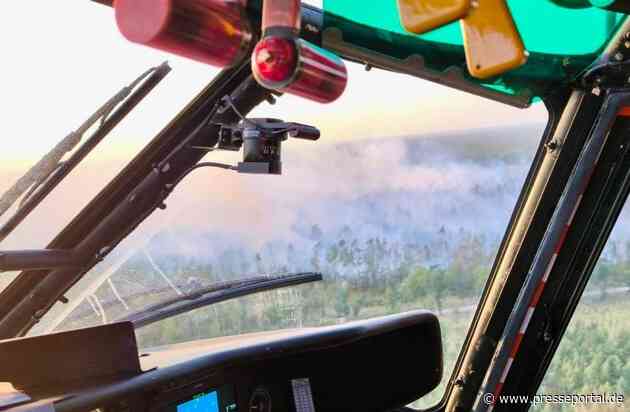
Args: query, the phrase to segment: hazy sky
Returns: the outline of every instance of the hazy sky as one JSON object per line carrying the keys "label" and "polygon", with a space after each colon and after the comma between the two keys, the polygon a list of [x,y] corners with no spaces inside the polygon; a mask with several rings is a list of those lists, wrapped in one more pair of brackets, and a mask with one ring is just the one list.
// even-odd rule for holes
{"label": "hazy sky", "polygon": [[[62,2],[32,0],[12,3],[4,7],[0,17],[0,35],[3,53],[3,63],[0,67],[0,87],[4,110],[0,128],[3,162],[21,162],[37,158],[77,125],[124,84],[148,67],[169,59],[174,70],[150,98],[112,134],[106,149],[101,149],[101,155],[120,156],[136,150],[168,122],[170,118],[217,73],[217,69],[127,42],[117,31],[112,10],[86,0],[66,0]],[[323,141],[404,134],[540,120],[544,115],[541,105],[525,112],[426,82],[380,71],[365,72],[362,67],[350,64],[349,89],[339,101],[329,105],[320,105],[287,95],[276,107],[262,107],[258,112],[314,123],[323,129]]]}
{"label": "hazy sky", "polygon": [[[13,247],[41,247],[90,200],[172,117],[218,73],[218,69],[127,42],[118,32],[112,9],[84,0],[67,0],[61,1],[31,0],[10,3],[0,14],[0,36],[4,61],[0,68],[0,97],[4,103],[0,125],[0,191],[6,189],[29,167],[122,87],[149,67],[168,59],[174,69],[157,89],[116,129],[33,215],[20,236],[10,243]],[[321,105],[291,96],[283,96],[276,106],[263,105],[253,113],[317,125],[323,132],[319,142],[292,142],[285,150],[298,152],[311,150],[313,145],[323,145],[354,139],[410,135],[511,124],[543,123],[546,117],[542,105],[520,110],[421,80],[377,70],[367,72],[360,66],[349,63],[349,84],[345,95],[333,104]],[[38,231],[37,245],[32,244],[33,231]],[[41,222],[55,222],[45,226]],[[237,154],[229,158],[235,161]]]}

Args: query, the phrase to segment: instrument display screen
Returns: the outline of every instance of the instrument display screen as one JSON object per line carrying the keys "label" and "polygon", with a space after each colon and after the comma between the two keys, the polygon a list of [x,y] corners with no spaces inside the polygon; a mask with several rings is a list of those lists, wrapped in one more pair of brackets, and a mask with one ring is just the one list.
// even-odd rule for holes
{"label": "instrument display screen", "polygon": [[198,394],[192,399],[177,405],[177,412],[195,412],[199,411],[208,412],[219,412],[218,395],[218,391],[213,391],[211,392]]}
{"label": "instrument display screen", "polygon": [[237,408],[233,385],[227,385],[217,389],[208,387],[204,388],[199,388],[197,392],[186,398],[182,399],[177,402],[171,403],[165,408],[160,410],[167,412],[196,412],[200,411],[207,412],[237,412]]}

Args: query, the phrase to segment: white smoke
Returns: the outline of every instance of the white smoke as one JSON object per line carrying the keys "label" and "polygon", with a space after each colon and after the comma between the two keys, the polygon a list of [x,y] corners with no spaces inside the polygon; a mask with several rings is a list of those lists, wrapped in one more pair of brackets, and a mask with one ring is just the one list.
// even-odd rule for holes
{"label": "white smoke", "polygon": [[[374,237],[404,244],[431,245],[448,240],[455,242],[462,233],[481,235],[491,244],[497,244],[503,233],[530,165],[542,128],[529,126],[517,129],[479,130],[440,136],[376,139],[329,145],[313,143],[301,150],[291,150],[291,142],[286,143],[283,176],[251,176],[208,171],[196,177],[184,191],[189,199],[185,206],[171,211],[171,217],[179,226],[156,237],[151,246],[158,254],[195,256],[212,261],[224,257],[226,251],[243,250],[250,255],[257,251],[272,250],[276,255],[290,243],[298,250],[309,251],[315,242],[310,236],[313,226],[317,225],[328,239],[339,239],[343,230],[350,230],[352,237],[364,241]],[[276,257],[286,261],[287,255]]]}

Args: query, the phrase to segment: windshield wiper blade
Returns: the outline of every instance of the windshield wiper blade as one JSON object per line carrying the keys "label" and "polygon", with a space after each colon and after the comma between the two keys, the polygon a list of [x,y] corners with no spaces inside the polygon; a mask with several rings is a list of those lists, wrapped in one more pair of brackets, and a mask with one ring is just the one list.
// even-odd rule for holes
{"label": "windshield wiper blade", "polygon": [[[19,198],[23,197],[16,212],[0,228],[0,243],[4,240],[52,191],[145,97],[162,81],[171,70],[170,66],[167,62],[148,70],[122,89],[102,106],[76,130],[71,133],[64,139],[47,155],[41,160],[24,176],[0,198],[0,216],[10,208]],[[98,129],[80,146],[75,150],[87,130],[100,121]],[[60,159],[68,152],[74,150],[66,161]]]}
{"label": "windshield wiper blade", "polygon": [[117,320],[118,322],[131,321],[137,329],[177,315],[196,309],[221,302],[245,296],[275,289],[299,285],[312,282],[320,281],[324,278],[321,273],[307,272],[294,274],[271,276],[258,276],[240,280],[221,282],[216,283],[209,286],[156,304]]}

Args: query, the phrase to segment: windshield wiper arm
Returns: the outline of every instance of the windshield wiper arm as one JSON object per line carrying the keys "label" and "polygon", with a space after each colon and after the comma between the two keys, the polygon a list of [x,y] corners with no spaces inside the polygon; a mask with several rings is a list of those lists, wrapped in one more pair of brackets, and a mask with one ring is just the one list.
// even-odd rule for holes
{"label": "windshield wiper arm", "polygon": [[[4,240],[59,184],[149,93],[162,81],[171,70],[167,62],[150,69],[122,89],[102,106],[76,130],[71,133],[48,154],[0,198],[0,216],[4,214],[19,198],[23,197],[18,209],[0,228],[0,243]],[[80,146],[74,150],[88,130],[100,121],[98,129]],[[64,161],[60,160],[69,151],[73,151],[70,157]]]}
{"label": "windshield wiper arm", "polygon": [[234,281],[219,282],[209,286],[153,305],[118,320],[118,321],[131,321],[137,329],[177,315],[199,308],[225,301],[265,291],[319,281],[323,279],[322,273],[307,272],[294,274],[273,276],[260,276]]}

